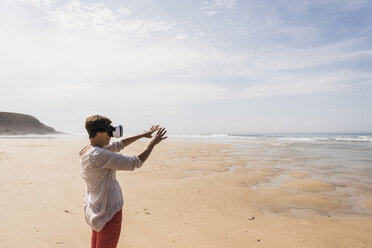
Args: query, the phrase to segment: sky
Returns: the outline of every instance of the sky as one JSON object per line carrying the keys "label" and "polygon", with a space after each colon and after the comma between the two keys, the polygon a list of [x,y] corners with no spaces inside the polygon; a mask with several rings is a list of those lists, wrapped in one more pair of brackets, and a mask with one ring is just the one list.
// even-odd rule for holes
{"label": "sky", "polygon": [[74,133],[85,133],[84,122],[87,117],[96,114],[106,115],[116,124],[122,124],[126,133],[139,133],[154,124],[159,124],[167,128],[169,134],[248,133],[303,133],[372,132],[372,0],[313,0],[309,1],[291,0],[212,0],[204,1],[182,0],[65,1],[59,0],[0,0],[0,111],[31,114],[44,123],[60,131]]}

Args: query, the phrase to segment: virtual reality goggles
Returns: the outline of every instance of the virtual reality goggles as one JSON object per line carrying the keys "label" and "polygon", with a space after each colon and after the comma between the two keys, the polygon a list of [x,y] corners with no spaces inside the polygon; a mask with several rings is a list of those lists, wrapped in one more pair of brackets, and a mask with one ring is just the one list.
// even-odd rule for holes
{"label": "virtual reality goggles", "polygon": [[111,126],[111,125],[107,128],[106,132],[107,131],[109,136],[112,137],[119,138],[123,136],[123,126],[121,125],[115,126]]}

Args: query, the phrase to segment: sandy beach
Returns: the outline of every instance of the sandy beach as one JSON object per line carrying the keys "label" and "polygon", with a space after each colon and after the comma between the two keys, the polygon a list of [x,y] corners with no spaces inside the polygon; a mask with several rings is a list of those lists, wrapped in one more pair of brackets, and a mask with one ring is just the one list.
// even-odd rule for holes
{"label": "sandy beach", "polygon": [[[343,186],[363,196],[358,206],[367,214],[355,214],[353,207],[340,200],[349,193],[335,191],[336,185],[311,178],[302,171],[289,171],[264,163],[246,168],[248,158],[240,153],[234,145],[167,141],[157,147],[141,169],[132,172],[124,171],[116,172],[124,194],[123,227],[118,248],[151,247],[159,248],[170,247],[294,247],[372,247],[372,217],[369,213],[372,209],[372,188],[357,182]],[[0,143],[0,222],[0,248],[33,247],[90,247],[90,228],[85,222],[82,204],[85,191],[85,185],[82,179],[78,153],[87,142],[52,139],[9,139],[1,138]],[[137,142],[120,152],[126,155],[136,155],[147,143]],[[264,187],[275,176],[282,176],[286,179],[276,187]]]}

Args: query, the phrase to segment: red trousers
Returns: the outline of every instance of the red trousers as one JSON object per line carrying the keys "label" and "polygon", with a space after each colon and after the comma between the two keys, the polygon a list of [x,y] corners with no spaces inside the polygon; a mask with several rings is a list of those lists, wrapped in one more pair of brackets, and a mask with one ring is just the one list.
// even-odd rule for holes
{"label": "red trousers", "polygon": [[102,230],[98,232],[92,230],[91,243],[91,248],[116,248],[120,235],[121,230],[122,214],[122,210],[119,210],[113,217],[109,222],[107,222]]}

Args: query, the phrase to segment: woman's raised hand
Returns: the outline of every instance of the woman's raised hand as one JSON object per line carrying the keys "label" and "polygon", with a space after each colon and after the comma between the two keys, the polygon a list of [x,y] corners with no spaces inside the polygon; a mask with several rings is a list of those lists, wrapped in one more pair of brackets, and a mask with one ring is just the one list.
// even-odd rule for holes
{"label": "woman's raised hand", "polygon": [[152,126],[147,132],[146,130],[143,134],[142,133],[143,137],[149,138],[152,138],[152,134],[159,129],[159,125],[152,125]]}
{"label": "woman's raised hand", "polygon": [[167,131],[166,132],[165,128],[159,128],[156,134],[152,140],[151,143],[153,143],[155,145],[159,144],[161,141],[167,138],[168,137],[163,135],[165,135]]}
{"label": "woman's raised hand", "polygon": [[[165,135],[167,131],[163,128],[158,126],[154,126],[151,128],[156,128],[157,132],[150,142],[146,149],[143,150],[138,156],[139,159],[143,162],[145,162],[153,149],[153,148],[163,140],[167,138],[168,137],[163,135]],[[151,130],[150,128],[149,132]],[[152,131],[151,134],[153,133]]]}

